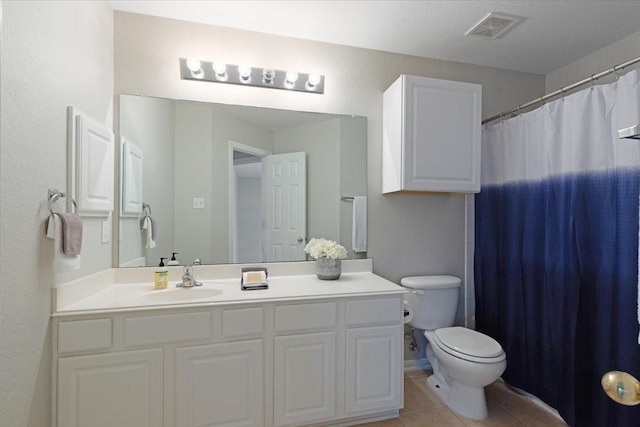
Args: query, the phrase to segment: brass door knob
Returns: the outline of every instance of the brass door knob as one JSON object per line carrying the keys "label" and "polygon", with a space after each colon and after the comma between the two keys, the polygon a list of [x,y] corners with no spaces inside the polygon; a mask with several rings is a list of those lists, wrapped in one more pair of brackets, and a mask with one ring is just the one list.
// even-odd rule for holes
{"label": "brass door knob", "polygon": [[628,373],[619,371],[610,371],[603,376],[601,382],[603,389],[608,396],[617,403],[628,406],[632,406],[640,404],[640,381]]}

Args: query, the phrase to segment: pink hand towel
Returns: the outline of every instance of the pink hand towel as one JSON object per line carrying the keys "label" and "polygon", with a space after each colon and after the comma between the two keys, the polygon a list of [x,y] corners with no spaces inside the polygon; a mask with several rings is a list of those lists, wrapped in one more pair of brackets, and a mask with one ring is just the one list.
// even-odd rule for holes
{"label": "pink hand towel", "polygon": [[69,256],[79,255],[81,250],[82,242],[82,227],[83,229],[82,219],[79,215],[72,213],[62,213],[56,212],[55,215],[58,215],[61,220],[62,230],[62,253]]}

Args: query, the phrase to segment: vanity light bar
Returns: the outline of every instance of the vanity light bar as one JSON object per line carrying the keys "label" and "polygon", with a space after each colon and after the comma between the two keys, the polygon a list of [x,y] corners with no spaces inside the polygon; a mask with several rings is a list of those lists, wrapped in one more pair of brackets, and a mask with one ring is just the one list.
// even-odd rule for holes
{"label": "vanity light bar", "polygon": [[324,76],[319,74],[310,74],[264,68],[209,62],[191,58],[179,58],[180,65],[181,79],[252,86],[322,94],[324,93]]}

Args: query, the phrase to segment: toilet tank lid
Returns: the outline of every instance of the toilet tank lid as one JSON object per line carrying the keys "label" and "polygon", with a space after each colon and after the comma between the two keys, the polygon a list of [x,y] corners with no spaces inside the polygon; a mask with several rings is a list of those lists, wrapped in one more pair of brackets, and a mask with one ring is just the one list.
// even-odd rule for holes
{"label": "toilet tank lid", "polygon": [[401,286],[403,286],[412,289],[442,289],[457,288],[461,286],[461,279],[455,276],[443,275],[431,275],[429,276],[417,276],[405,277],[401,279]]}

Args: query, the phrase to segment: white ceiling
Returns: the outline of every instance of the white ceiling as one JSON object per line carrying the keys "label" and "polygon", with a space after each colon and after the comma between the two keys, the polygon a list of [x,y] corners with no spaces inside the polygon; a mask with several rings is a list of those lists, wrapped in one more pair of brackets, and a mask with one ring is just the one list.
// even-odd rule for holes
{"label": "white ceiling", "polygon": [[[609,0],[605,1],[482,1],[478,0],[456,1],[415,0],[411,1],[313,1],[309,0],[287,1],[196,1],[110,0],[114,9],[221,26],[385,51],[541,74],[547,74],[640,30],[640,0],[626,1]],[[501,38],[494,41],[464,36],[465,32],[491,12],[497,12],[524,17],[523,21]]]}

